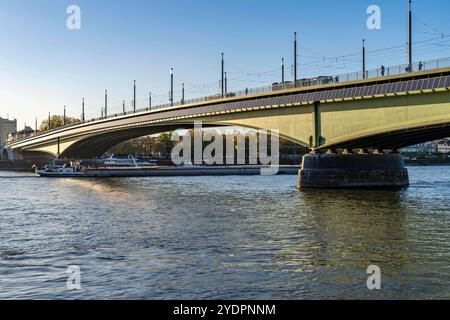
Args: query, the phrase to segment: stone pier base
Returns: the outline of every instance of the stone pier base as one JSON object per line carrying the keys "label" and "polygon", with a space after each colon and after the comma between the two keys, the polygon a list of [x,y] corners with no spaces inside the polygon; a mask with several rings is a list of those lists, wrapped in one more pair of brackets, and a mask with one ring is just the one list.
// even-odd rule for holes
{"label": "stone pier base", "polygon": [[345,154],[308,154],[303,157],[302,162],[302,166],[298,176],[298,189],[317,188],[403,188],[409,186],[409,176],[402,156],[397,154],[365,155]]}

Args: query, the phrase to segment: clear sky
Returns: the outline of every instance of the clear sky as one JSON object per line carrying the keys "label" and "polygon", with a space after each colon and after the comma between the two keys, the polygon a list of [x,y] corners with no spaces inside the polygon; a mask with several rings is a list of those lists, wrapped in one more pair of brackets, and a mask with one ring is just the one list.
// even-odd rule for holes
{"label": "clear sky", "polygon": [[[43,120],[49,113],[62,114],[63,106],[67,105],[67,115],[79,117],[81,112],[81,99],[85,96],[87,117],[99,116],[104,97],[104,89],[109,89],[110,113],[120,112],[122,99],[127,100],[127,108],[131,106],[133,79],[137,80],[137,93],[138,107],[145,105],[150,90],[153,95],[153,103],[168,102],[170,66],[175,68],[175,99],[180,98],[181,82],[186,83],[186,99],[219,92],[220,64],[220,53],[224,51],[230,90],[266,85],[280,80],[280,57],[285,57],[287,67],[292,64],[292,35],[295,30],[298,34],[299,46],[299,77],[338,74],[361,70],[361,39],[366,38],[368,54],[368,68],[407,63],[407,0],[321,0],[317,1],[303,0],[276,1],[256,0],[165,0],[0,0],[0,117],[17,118],[20,129],[26,123],[34,127],[34,119]],[[450,57],[450,24],[448,19],[450,0],[414,0],[414,61]],[[74,4],[81,8],[81,30],[70,30],[66,28],[67,7]],[[369,30],[366,26],[368,5],[380,5],[382,30]],[[443,32],[444,38],[438,39]]]}

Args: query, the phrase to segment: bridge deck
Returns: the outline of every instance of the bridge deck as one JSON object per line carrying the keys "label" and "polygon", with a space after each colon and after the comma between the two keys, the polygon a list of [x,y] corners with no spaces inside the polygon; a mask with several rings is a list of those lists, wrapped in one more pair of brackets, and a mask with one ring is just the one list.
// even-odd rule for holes
{"label": "bridge deck", "polygon": [[163,125],[170,121],[199,118],[206,116],[261,110],[283,106],[313,105],[316,101],[324,104],[357,99],[387,97],[415,93],[424,93],[437,90],[447,90],[450,86],[450,68],[442,68],[429,71],[424,71],[355,81],[343,82],[280,90],[237,97],[230,97],[150,110],[139,111],[135,113],[123,114],[108,118],[89,121],[59,128],[30,137],[10,143],[6,147],[19,148],[26,148],[40,144],[55,143],[55,139],[63,139],[83,134],[108,131],[155,124]]}

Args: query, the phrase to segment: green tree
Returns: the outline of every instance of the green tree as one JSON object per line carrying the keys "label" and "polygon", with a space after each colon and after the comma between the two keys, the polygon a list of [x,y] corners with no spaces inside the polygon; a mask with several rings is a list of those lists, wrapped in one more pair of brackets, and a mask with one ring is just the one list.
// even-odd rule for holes
{"label": "green tree", "polygon": [[157,137],[151,136],[144,136],[136,139],[135,138],[136,143],[139,148],[141,154],[152,155],[156,154]]}
{"label": "green tree", "polygon": [[[63,126],[64,121],[62,116],[56,115],[54,115],[50,117],[50,129],[54,129]],[[46,119],[42,121],[40,126],[39,131],[44,131],[49,130],[49,120],[47,119]],[[81,122],[79,119],[71,117],[66,117],[65,121],[66,125],[68,124],[72,124]]]}
{"label": "green tree", "polygon": [[170,156],[170,155],[175,144],[171,139],[171,135],[172,136],[171,132],[165,132],[167,133],[162,133],[158,136],[157,141],[157,143],[155,147],[155,151],[163,156]]}

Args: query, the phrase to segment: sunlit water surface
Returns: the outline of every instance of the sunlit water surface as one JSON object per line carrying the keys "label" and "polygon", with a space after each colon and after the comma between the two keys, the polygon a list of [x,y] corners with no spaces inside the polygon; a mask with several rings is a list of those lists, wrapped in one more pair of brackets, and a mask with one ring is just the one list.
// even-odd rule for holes
{"label": "sunlit water surface", "polygon": [[[300,192],[296,189],[296,176],[165,177],[101,179],[45,179],[30,174],[0,172],[2,196],[0,208],[0,298],[126,299],[282,299],[355,298],[359,299],[416,298],[450,298],[450,167],[410,167],[411,187],[403,191],[323,190]],[[377,264],[382,272],[382,290],[372,292],[366,288],[367,266]],[[81,268],[81,290],[67,290],[67,267],[75,264]]]}

